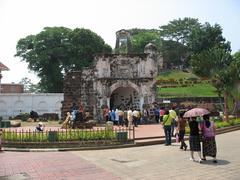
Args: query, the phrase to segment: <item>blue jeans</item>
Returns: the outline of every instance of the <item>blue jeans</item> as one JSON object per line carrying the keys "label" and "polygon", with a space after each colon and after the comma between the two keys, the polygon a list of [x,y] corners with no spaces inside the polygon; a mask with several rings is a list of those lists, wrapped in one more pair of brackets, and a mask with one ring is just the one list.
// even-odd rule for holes
{"label": "blue jeans", "polygon": [[167,125],[169,126],[164,126],[165,140],[165,144],[167,145],[171,145],[171,125]]}

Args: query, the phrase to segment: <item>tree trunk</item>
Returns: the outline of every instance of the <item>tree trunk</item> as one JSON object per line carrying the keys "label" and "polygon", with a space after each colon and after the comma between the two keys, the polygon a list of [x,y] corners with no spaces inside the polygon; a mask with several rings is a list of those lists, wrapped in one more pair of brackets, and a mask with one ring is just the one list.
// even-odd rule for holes
{"label": "tree trunk", "polygon": [[228,107],[228,95],[227,91],[224,91],[224,111],[225,119],[224,120],[228,121],[229,120]]}

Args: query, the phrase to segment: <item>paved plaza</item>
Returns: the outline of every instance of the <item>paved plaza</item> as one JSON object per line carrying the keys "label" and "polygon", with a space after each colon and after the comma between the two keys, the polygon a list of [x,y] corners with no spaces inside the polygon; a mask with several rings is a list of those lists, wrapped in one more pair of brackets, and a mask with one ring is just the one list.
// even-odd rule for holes
{"label": "paved plaza", "polygon": [[227,180],[236,180],[240,179],[240,158],[239,154],[240,150],[240,142],[239,144],[240,130],[228,133],[222,134],[216,137],[218,149],[218,163],[214,164],[210,159],[207,161],[200,164],[189,160],[190,155],[189,151],[179,151],[179,144],[175,143],[171,146],[158,145],[119,149],[97,150],[62,152],[6,152],[0,153],[0,179],[12,179],[16,180],[27,179],[38,179],[77,180],[113,180],[117,179],[130,180],[146,180],[175,179],[205,180],[210,179]]}

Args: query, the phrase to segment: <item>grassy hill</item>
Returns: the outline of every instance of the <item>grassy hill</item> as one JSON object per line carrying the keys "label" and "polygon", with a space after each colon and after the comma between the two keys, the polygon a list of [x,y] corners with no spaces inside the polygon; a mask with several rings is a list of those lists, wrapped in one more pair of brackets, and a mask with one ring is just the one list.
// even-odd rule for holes
{"label": "grassy hill", "polygon": [[211,83],[207,80],[203,80],[197,76],[189,72],[186,72],[174,70],[175,71],[170,71],[162,73],[157,77],[158,95],[158,97],[217,97],[216,88],[211,85]]}
{"label": "grassy hill", "polygon": [[199,77],[194,74],[190,73],[191,72],[187,72],[176,70],[171,70],[173,71],[168,71],[158,74],[160,75],[156,78],[159,79],[170,79],[172,78],[177,80],[180,79],[189,79],[193,78],[200,79]]}

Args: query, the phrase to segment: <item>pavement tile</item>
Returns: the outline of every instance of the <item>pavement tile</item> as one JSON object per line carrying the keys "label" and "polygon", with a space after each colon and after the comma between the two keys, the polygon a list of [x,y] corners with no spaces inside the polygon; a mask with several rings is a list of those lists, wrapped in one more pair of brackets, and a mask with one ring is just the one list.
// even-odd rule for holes
{"label": "pavement tile", "polygon": [[113,179],[119,179],[119,178],[92,163],[80,158],[73,154],[68,152],[51,152],[37,153],[25,152],[27,153],[21,152],[5,152],[1,154],[0,159],[1,164],[0,169],[0,179],[4,176],[11,176],[15,174],[23,173],[27,174],[34,179],[59,179],[63,178],[68,179],[68,177],[73,178],[84,176],[84,179],[88,179],[105,178],[105,177]]}
{"label": "pavement tile", "polygon": [[[239,153],[240,145],[239,141],[240,131],[236,131],[216,136],[218,151],[217,157],[218,163],[213,165],[211,158],[201,164],[189,161],[190,151],[179,151],[179,143],[174,143],[170,146],[159,145],[138,147],[119,149],[94,150],[65,152],[6,152],[0,153],[0,177],[21,176],[23,172],[32,179],[55,180],[82,180],[113,180],[117,179],[132,180],[153,180],[170,179],[189,180],[223,179],[236,180],[240,179],[240,158]],[[137,128],[137,137],[158,136],[162,136],[162,130],[160,125],[151,125],[147,126],[141,126]]]}

